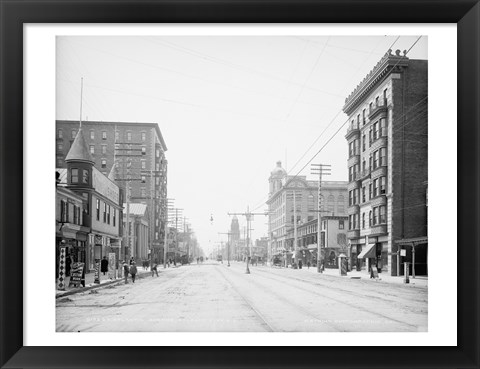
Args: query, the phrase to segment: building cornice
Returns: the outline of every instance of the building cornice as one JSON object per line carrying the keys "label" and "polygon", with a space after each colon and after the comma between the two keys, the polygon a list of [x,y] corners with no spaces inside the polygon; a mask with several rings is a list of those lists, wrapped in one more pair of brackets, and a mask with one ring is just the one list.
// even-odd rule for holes
{"label": "building cornice", "polygon": [[408,66],[409,59],[406,55],[406,51],[402,52],[404,56],[400,55],[400,50],[396,50],[395,56],[392,54],[392,50],[390,49],[375,66],[346,99],[343,111],[348,115],[352,114],[355,109],[365,98],[372,90],[375,86],[395,70],[399,70],[403,67]]}

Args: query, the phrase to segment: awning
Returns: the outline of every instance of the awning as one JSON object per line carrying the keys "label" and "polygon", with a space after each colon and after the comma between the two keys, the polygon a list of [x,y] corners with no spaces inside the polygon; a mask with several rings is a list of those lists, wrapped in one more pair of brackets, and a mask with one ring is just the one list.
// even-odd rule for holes
{"label": "awning", "polygon": [[365,248],[358,256],[357,258],[376,258],[375,249],[376,244],[370,244],[365,247]]}
{"label": "awning", "polygon": [[317,250],[318,247],[317,244],[311,244],[307,246],[307,250]]}

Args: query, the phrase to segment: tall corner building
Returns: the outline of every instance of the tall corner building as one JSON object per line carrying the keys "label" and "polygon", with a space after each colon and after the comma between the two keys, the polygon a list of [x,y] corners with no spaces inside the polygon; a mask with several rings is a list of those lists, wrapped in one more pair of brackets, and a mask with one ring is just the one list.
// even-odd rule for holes
{"label": "tall corner building", "polygon": [[376,266],[378,271],[395,276],[403,275],[406,264],[410,273],[427,274],[427,212],[426,195],[427,191],[428,149],[428,61],[410,59],[398,49],[394,55],[390,49],[346,99],[343,110],[349,117],[349,125],[345,137],[348,143],[348,169],[349,173],[348,194],[349,229],[347,235],[351,249],[351,261],[354,268],[368,272],[371,266]]}
{"label": "tall corner building", "polygon": [[[149,242],[156,254],[163,255],[160,249],[164,239],[165,220],[167,219],[167,162],[165,154],[167,147],[161,132],[157,123],[112,122],[92,121],[82,121],[83,134],[90,154],[93,159],[95,168],[116,182],[121,188],[125,189],[126,183],[130,184],[129,194],[131,203],[142,203],[148,206],[150,223],[149,228]],[[66,168],[65,157],[74,141],[79,129],[79,121],[56,120],[56,168]]]}

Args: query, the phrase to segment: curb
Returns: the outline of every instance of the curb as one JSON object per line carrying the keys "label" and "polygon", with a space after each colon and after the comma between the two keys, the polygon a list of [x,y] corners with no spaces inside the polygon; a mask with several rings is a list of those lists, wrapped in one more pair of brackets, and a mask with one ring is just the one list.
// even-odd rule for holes
{"label": "curb", "polygon": [[[90,285],[80,288],[76,288],[71,290],[58,293],[57,293],[55,297],[56,299],[83,292],[94,289],[96,289],[116,284],[124,283],[124,278],[118,278],[120,279],[113,280],[98,284]],[[138,273],[136,278],[141,279],[145,277],[146,276],[150,276],[151,272],[146,273]]]}

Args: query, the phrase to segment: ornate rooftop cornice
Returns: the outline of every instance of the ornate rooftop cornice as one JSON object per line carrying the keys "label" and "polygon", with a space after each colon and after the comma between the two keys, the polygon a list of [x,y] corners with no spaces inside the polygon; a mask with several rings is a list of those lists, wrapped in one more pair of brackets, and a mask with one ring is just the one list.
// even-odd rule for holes
{"label": "ornate rooftop cornice", "polygon": [[359,83],[353,91],[345,100],[345,104],[342,110],[348,115],[350,115],[356,107],[375,86],[379,82],[394,70],[400,67],[408,66],[409,59],[406,55],[405,49],[402,56],[400,50],[396,50],[395,56],[390,48],[388,51],[363,80]]}

